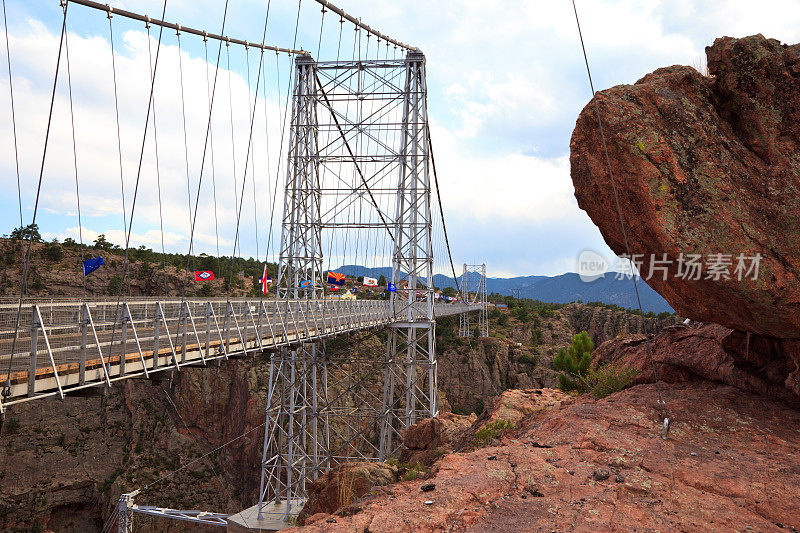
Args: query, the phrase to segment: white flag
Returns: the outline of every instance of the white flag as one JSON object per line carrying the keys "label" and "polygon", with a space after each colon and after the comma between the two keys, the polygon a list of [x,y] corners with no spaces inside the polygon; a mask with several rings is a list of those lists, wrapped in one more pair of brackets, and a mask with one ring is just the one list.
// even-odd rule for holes
{"label": "white flag", "polygon": [[363,281],[363,285],[365,286],[374,287],[378,285],[378,280],[375,278],[368,277],[364,277]]}

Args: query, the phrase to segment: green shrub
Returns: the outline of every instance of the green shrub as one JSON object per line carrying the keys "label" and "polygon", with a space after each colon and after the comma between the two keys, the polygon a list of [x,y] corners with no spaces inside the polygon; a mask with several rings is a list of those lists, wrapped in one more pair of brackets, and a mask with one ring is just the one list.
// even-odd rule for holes
{"label": "green shrub", "polygon": [[504,432],[514,427],[513,423],[504,419],[499,419],[486,425],[477,431],[472,442],[473,449],[486,446],[493,440],[499,436]]}
{"label": "green shrub", "polygon": [[54,240],[53,242],[49,242],[45,243],[44,250],[44,255],[47,260],[52,262],[56,262],[60,261],[63,257],[63,251],[61,246],[58,242]]}
{"label": "green shrub", "polygon": [[513,308],[512,312],[517,319],[524,323],[529,322],[531,318],[530,309],[526,307],[522,306]]}
{"label": "green shrub", "polygon": [[116,294],[120,290],[121,284],[121,278],[117,275],[113,275],[110,279],[107,286],[107,294]]}
{"label": "green shrub", "polygon": [[508,315],[504,313],[501,312],[500,315],[497,320],[499,326],[506,326],[508,322]]}
{"label": "green shrub", "polygon": [[520,363],[529,365],[533,367],[538,366],[539,358],[538,354],[533,354],[524,352],[519,355],[517,360]]}
{"label": "green shrub", "polygon": [[638,372],[633,368],[622,368],[614,364],[608,364],[595,369],[590,369],[582,379],[585,387],[595,398],[599,399],[620,391],[628,387]]}

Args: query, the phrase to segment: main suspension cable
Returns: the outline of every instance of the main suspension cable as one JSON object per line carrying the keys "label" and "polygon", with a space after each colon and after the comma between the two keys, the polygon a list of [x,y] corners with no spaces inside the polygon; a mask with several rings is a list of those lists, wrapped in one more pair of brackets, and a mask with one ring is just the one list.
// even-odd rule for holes
{"label": "main suspension cable", "polygon": [[265,44],[260,45],[243,40],[230,37],[224,35],[224,27],[219,35],[188,27],[183,27],[176,23],[171,23],[161,19],[153,19],[147,16],[116,8],[110,7],[109,5],[89,0],[67,0],[67,1],[102,11],[112,11],[116,14],[123,17],[144,22],[148,22],[162,28],[177,30],[203,37],[240,45],[258,46],[263,49],[290,54],[304,54],[306,51],[279,47]]}
{"label": "main suspension cable", "polygon": [[457,291],[460,295],[461,290],[455,270],[444,215],[443,206],[441,198],[440,190],[434,155],[431,138],[429,125],[426,126],[426,131],[428,146],[431,158],[431,164],[433,171],[435,185],[436,191],[436,195],[440,213],[447,252],[453,276]]}

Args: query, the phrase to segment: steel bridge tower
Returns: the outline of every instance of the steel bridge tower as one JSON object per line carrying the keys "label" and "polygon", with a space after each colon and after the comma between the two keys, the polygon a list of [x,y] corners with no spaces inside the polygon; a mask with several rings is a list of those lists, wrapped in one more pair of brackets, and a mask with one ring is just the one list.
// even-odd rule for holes
{"label": "steel bridge tower", "polygon": [[[277,291],[278,298],[286,301],[286,314],[291,312],[290,300],[306,300],[326,310],[323,273],[323,237],[334,229],[374,231],[393,241],[391,282],[398,290],[390,293],[390,308],[395,321],[389,325],[386,353],[366,361],[332,362],[326,353],[323,341],[282,348],[271,356],[266,426],[258,510],[260,515],[295,513],[305,501],[308,485],[332,465],[352,459],[386,459],[398,451],[405,428],[421,419],[437,415],[434,292],[428,281],[433,279],[431,176],[424,55],[416,50],[399,59],[317,62],[307,54],[296,59]],[[357,224],[336,217],[348,203],[375,210],[375,217]],[[365,96],[385,101],[381,113],[352,113],[351,104],[364,100]],[[376,142],[371,146],[356,142],[354,134],[370,137],[390,130],[397,146]],[[321,185],[322,173],[339,171],[335,181],[342,184],[352,177],[352,187],[334,191]],[[343,393],[331,390],[335,381],[353,376],[359,363],[359,379]],[[383,207],[373,194],[393,195],[394,212]],[[363,374],[371,373],[383,394],[373,395]],[[369,189],[377,183],[378,193]],[[323,324],[337,320],[331,316]]]}
{"label": "steel bridge tower", "polygon": [[[476,330],[472,331],[470,320],[470,313],[466,312],[460,315],[459,328],[459,336],[464,337],[470,337],[477,332],[477,336],[482,337],[488,337],[488,303],[486,283],[486,264],[473,265],[463,264],[463,274],[461,280],[461,297],[464,303],[478,303],[480,306]],[[477,284],[470,288],[470,273],[473,279],[478,274],[478,280]]]}

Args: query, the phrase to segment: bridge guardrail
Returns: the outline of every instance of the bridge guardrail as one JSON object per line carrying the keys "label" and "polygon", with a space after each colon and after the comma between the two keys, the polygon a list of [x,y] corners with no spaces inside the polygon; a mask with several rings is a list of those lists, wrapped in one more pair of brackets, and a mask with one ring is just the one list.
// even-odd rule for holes
{"label": "bridge guardrail", "polygon": [[[393,317],[389,300],[369,300],[181,299],[146,299],[117,302],[107,299],[80,301],[56,299],[23,303],[11,374],[11,396],[4,401],[6,405],[36,397],[62,395],[67,391],[139,376],[192,364],[204,364],[214,360],[369,328],[385,326],[395,321],[406,322],[409,315]],[[14,304],[0,304],[0,372],[8,368],[16,322],[18,302]],[[435,316],[458,314],[473,307],[463,304],[434,304]],[[426,302],[411,305],[411,320],[425,320],[428,315]]]}

